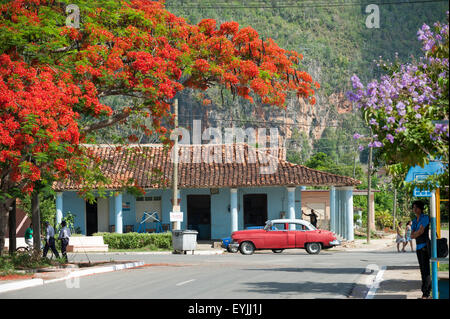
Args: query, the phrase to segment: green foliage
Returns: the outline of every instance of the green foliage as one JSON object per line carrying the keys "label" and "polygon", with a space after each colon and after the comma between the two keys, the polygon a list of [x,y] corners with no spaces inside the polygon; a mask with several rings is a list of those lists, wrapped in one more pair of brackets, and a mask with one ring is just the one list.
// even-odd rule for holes
{"label": "green foliage", "polygon": [[136,233],[132,232],[130,233],[119,234],[115,233],[96,233],[92,235],[97,236],[103,236],[104,243],[109,245],[109,248],[116,249],[137,249],[141,248],[148,247],[155,250],[161,249],[168,250],[172,249],[172,232],[160,233]]}
{"label": "green foliage", "polygon": [[388,210],[384,211],[375,211],[375,222],[376,226],[380,229],[384,229],[386,227],[392,228],[393,226],[393,217]]}
{"label": "green foliage", "polygon": [[12,255],[4,255],[0,256],[0,275],[5,275],[14,274],[18,270],[35,269],[55,265],[59,265],[65,262],[62,259],[58,260],[51,260],[47,258],[43,258],[40,254],[30,254],[26,252],[24,253],[16,253]]}
{"label": "green foliage", "polygon": [[[39,204],[41,223],[49,222],[52,226],[56,224],[56,198],[52,193],[48,192],[39,192]],[[20,203],[19,207],[26,212],[29,218],[32,218],[31,209],[31,195],[27,195]]]}

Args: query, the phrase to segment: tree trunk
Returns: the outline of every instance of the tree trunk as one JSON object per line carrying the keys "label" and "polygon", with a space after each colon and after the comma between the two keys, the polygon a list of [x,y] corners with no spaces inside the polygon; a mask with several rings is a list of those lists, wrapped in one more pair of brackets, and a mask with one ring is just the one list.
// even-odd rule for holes
{"label": "tree trunk", "polygon": [[14,201],[12,199],[8,199],[3,202],[0,203],[0,256],[2,255],[5,247],[5,240],[7,232],[7,228],[9,215],[9,209]]}
{"label": "tree trunk", "polygon": [[34,248],[36,251],[40,251],[41,247],[41,229],[40,220],[39,199],[39,193],[35,190],[32,195],[31,204],[32,215],[33,233],[33,242]]}
{"label": "tree trunk", "polygon": [[14,198],[14,202],[12,204],[12,209],[9,213],[8,223],[9,233],[9,254],[11,255],[15,253],[17,247],[16,240],[16,201]]}

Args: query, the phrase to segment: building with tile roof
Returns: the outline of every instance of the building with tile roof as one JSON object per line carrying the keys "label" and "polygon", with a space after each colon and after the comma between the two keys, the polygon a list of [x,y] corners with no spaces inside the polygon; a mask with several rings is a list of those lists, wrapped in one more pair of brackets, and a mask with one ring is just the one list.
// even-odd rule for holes
{"label": "building with tile roof", "polygon": [[[347,238],[352,236],[353,226],[347,224],[353,221],[352,190],[360,181],[347,177],[312,169],[285,161],[285,149],[256,148],[243,143],[212,145],[179,145],[178,162],[178,178],[179,200],[183,217],[180,229],[194,229],[199,231],[198,239],[217,239],[228,237],[232,231],[253,226],[263,226],[267,220],[283,217],[290,218],[301,218],[301,193],[306,187],[325,186],[330,189],[329,212],[325,212],[321,226],[330,229]],[[144,211],[157,212],[164,230],[170,229],[170,213],[172,209],[172,177],[174,164],[172,151],[159,144],[133,145],[125,148],[108,145],[85,145],[95,156],[102,160],[101,170],[110,181],[95,186],[111,191],[108,198],[99,198],[94,205],[87,203],[77,194],[84,186],[69,179],[54,184],[53,188],[58,192],[57,201],[57,213],[59,221],[69,211],[75,215],[75,224],[80,228],[82,233],[89,235],[96,232],[107,231],[124,232],[142,229],[150,231],[159,228],[153,223],[140,225]],[[131,181],[146,191],[145,195],[136,197],[123,191],[123,185]]]}

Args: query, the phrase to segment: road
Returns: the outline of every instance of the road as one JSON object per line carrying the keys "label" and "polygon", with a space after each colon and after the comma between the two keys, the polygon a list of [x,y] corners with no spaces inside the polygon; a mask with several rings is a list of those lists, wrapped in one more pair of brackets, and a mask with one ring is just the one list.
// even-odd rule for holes
{"label": "road", "polygon": [[[238,254],[208,255],[141,255],[89,254],[90,261],[109,260],[135,260],[144,261],[147,265],[143,267],[83,277],[79,280],[79,288],[69,288],[65,282],[58,282],[37,287],[0,294],[0,299],[13,298],[46,298],[57,299],[74,298],[125,299],[129,298],[170,299],[298,299],[335,298],[340,299],[347,298],[358,285],[358,291],[369,291],[368,287],[361,283],[361,278],[371,276],[365,273],[368,268],[378,269],[382,266],[418,266],[415,253],[398,253],[392,248],[384,251],[361,252],[323,251],[318,255],[309,255],[303,250],[284,251],[281,255],[270,252],[258,252],[250,256]],[[75,257],[77,261],[86,260],[86,255],[79,254]]]}

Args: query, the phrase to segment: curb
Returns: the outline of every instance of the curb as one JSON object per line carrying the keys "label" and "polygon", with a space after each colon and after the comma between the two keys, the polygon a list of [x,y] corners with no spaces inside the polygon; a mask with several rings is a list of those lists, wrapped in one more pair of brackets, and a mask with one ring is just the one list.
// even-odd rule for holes
{"label": "curb", "polygon": [[24,280],[16,282],[9,283],[0,285],[0,293],[7,292],[20,289],[32,287],[39,286],[44,284],[44,280],[39,278],[36,279]]}
{"label": "curb", "polygon": [[[125,255],[172,255],[173,251],[152,252],[113,252],[109,251],[111,252],[99,252],[99,254],[103,254],[108,255],[108,254]],[[225,250],[195,250],[193,255],[216,255],[223,254]],[[73,254],[75,253],[70,253]]]}
{"label": "curb", "polygon": [[46,284],[57,282],[80,277],[96,274],[116,271],[126,269],[132,268],[144,265],[144,261],[139,261],[141,262],[136,262],[114,265],[109,266],[95,267],[92,269],[79,270],[71,272],[68,275],[61,278],[46,280],[39,278],[4,284],[0,286],[0,293],[2,293],[31,287],[40,286]]}

